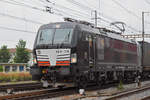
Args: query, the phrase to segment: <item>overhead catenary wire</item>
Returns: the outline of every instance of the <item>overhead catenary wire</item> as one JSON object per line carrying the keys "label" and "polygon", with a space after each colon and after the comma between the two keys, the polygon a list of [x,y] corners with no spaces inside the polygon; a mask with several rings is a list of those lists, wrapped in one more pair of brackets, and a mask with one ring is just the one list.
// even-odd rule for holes
{"label": "overhead catenary wire", "polygon": [[[61,12],[63,8],[64,9],[69,10],[73,12],[75,12],[76,16],[78,13],[78,15],[83,17],[83,13],[82,15],[81,12],[70,8],[68,8],[64,6],[60,5],[50,2],[48,3],[50,3],[55,6],[56,6],[53,10],[54,10],[58,11],[58,10],[57,8],[56,7],[58,7],[61,9],[61,11],[60,9],[59,12],[60,10]],[[41,0],[37,0],[44,4],[43,6],[44,8],[46,7],[53,8],[51,6],[46,6],[49,4]],[[12,0],[10,1],[16,1],[14,2],[19,3],[18,1]],[[21,2],[20,2],[21,4],[25,4]],[[87,13],[86,15],[88,15]],[[69,14],[68,13],[68,15],[69,15]],[[84,15],[84,17],[85,17],[85,16]]]}
{"label": "overhead catenary wire", "polygon": [[[65,12],[65,11],[60,10],[56,8],[54,9],[59,12],[64,13],[70,16],[76,16],[71,14]],[[61,8],[66,9],[72,10],[72,9],[70,9],[60,5],[57,5],[58,6]],[[48,2],[53,4],[55,3],[53,3],[48,0],[47,0]],[[44,1],[40,0],[41,2],[46,4]],[[79,15],[77,16],[84,17],[83,15]],[[17,1],[13,0],[14,1],[17,3],[19,3]],[[76,11],[76,12],[81,13],[77,11]],[[89,8],[89,9],[93,10],[90,8]],[[21,4],[23,4],[22,2]],[[54,5],[56,6],[56,4]],[[87,6],[86,8],[88,8]],[[90,19],[89,17],[88,19]],[[74,11],[76,10],[73,10]],[[61,15],[62,15],[62,14],[61,13]],[[86,16],[87,16],[87,15],[86,14]],[[101,19],[102,19],[102,18],[101,17]],[[103,21],[104,21],[104,20],[103,19]],[[106,20],[105,21],[106,23]]]}
{"label": "overhead catenary wire", "polygon": [[[74,3],[80,7],[84,8],[86,10],[91,10],[93,9],[87,6],[83,5],[82,5],[78,2],[77,2],[74,0],[66,0],[69,1],[73,3]],[[125,10],[129,13],[138,18],[138,19],[141,18],[129,10],[127,9],[115,0],[112,0]],[[38,0],[44,3],[44,1],[50,2],[48,3],[51,3],[56,6],[57,5],[49,0],[46,0],[42,1],[44,0]],[[130,26],[127,27],[137,32],[141,32],[136,29]],[[110,20],[110,17],[111,18],[111,20],[115,20],[113,19],[111,17],[106,16],[102,16],[105,17]],[[60,6],[62,8],[69,9],[60,5],[57,6]],[[99,11],[99,15],[102,15],[104,14],[100,14],[100,13]],[[72,10],[71,8],[70,10]],[[58,9],[57,8],[57,10],[58,10]],[[83,16],[82,15],[82,17],[83,17]],[[102,21],[102,18],[101,19]],[[106,22],[106,21],[105,20],[105,22]]]}
{"label": "overhead catenary wire", "polygon": [[150,1],[146,0],[144,1],[148,4],[150,4]]}
{"label": "overhead catenary wire", "polygon": [[86,10],[87,11],[91,11],[91,8],[80,3],[74,0],[66,0],[69,2],[76,5],[82,9]]}
{"label": "overhead catenary wire", "polygon": [[11,4],[21,6],[27,7],[32,9],[40,11],[44,11],[45,13],[45,9],[42,9],[34,6],[26,5],[28,4],[19,3],[15,2],[17,3],[14,2],[6,1],[7,0],[3,1],[5,0],[0,0],[0,2],[8,3]]}
{"label": "overhead catenary wire", "polygon": [[19,41],[9,40],[0,40],[0,41],[4,42],[3,41],[13,42],[17,42]]}
{"label": "overhead catenary wire", "polygon": [[[94,6],[93,8],[92,6],[90,7],[86,6],[74,0],[66,0],[69,2],[81,8],[82,9],[86,10],[91,12],[92,11],[97,9],[98,8]],[[104,15],[102,13],[98,11],[98,14]],[[103,18],[106,17],[107,19],[107,16],[102,16]],[[110,18],[109,16],[108,20]],[[101,17],[101,19],[102,19],[102,18]],[[113,18],[113,20],[114,20],[114,19]]]}
{"label": "overhead catenary wire", "polygon": [[2,26],[0,26],[0,29],[9,30],[21,32],[32,33],[30,34],[35,34],[36,32],[24,30],[13,28],[6,27]]}
{"label": "overhead catenary wire", "polygon": [[[21,6],[26,7],[30,9],[37,10],[42,12],[46,12],[47,14],[46,7],[45,9],[36,7],[35,6],[31,6],[27,4],[22,3],[15,1],[16,2],[4,1],[0,1],[1,2],[7,3],[13,5]],[[60,13],[54,13],[55,15],[62,16]],[[52,14],[52,13],[51,12],[51,14]]]}
{"label": "overhead catenary wire", "polygon": [[[89,7],[81,4],[82,4],[74,0],[67,0],[69,2],[81,8],[81,9],[87,10],[87,11],[90,11],[90,12],[93,11],[94,9]],[[105,17],[103,16],[100,18],[103,21],[106,22],[106,20],[103,18],[102,17]],[[100,13],[100,12],[99,12]],[[102,19],[103,19],[103,20]],[[104,20],[105,20],[105,21]]]}
{"label": "overhead catenary wire", "polygon": [[[4,42],[2,41],[13,42],[18,43],[20,41],[10,40],[0,40],[0,41]],[[32,43],[32,41],[27,41],[30,42]]]}
{"label": "overhead catenary wire", "polygon": [[[47,0],[42,1],[44,0],[39,0],[42,4],[43,2],[43,6],[47,5],[49,7],[50,4],[50,8],[51,6],[54,12],[54,15],[57,11],[60,15],[61,13],[61,16],[65,17],[68,16],[74,18],[80,18],[78,17],[82,18],[86,19],[85,18],[89,20],[90,20],[90,18],[88,14],[75,10],[61,5],[57,4],[54,3]],[[53,6],[55,7],[52,7]]]}
{"label": "overhead catenary wire", "polygon": [[44,5],[37,0],[30,0],[26,1],[28,0],[24,0],[25,3],[25,1],[29,3],[29,1],[32,2],[29,4],[33,3],[31,4],[36,4],[39,8],[39,6],[42,7],[46,5]]}
{"label": "overhead catenary wire", "polygon": [[[4,1],[5,3],[9,3],[9,4],[21,6],[26,7],[32,9],[41,11],[46,12],[46,11],[47,10],[36,7],[28,5],[23,3],[15,2]],[[0,29],[8,30],[15,31],[23,32],[35,34],[37,32],[35,32],[24,30],[13,28],[6,27],[4,26],[0,26]],[[8,14],[0,14],[4,16],[4,15],[8,17],[14,18],[15,19],[27,21],[27,20],[21,18],[16,16],[12,16]],[[55,9],[59,12],[61,12],[65,14],[69,14],[64,12],[66,11],[62,12],[61,10]],[[59,15],[61,15],[60,13]],[[14,1],[15,0],[13,0],[13,1]],[[2,0],[2,2],[3,2],[3,1]],[[71,17],[71,14],[70,15]],[[28,19],[28,21],[29,21],[29,20]],[[31,21],[31,20],[30,19],[30,21]],[[33,22],[33,21],[32,20],[32,22]],[[40,24],[41,24],[41,23],[40,22]]]}
{"label": "overhead catenary wire", "polygon": [[[94,8],[96,8],[95,6],[94,8],[90,8],[91,7],[86,6],[74,0],[66,0],[78,6],[78,7],[85,9],[85,10],[91,10],[91,11],[94,10]],[[114,22],[112,20],[114,20],[114,19],[112,19],[111,17],[108,17],[108,16],[102,16],[102,15],[105,15],[100,13],[100,12],[98,12],[100,16],[101,15],[102,17],[99,19],[102,20],[103,22],[106,22],[106,23],[110,24],[111,22],[110,21]],[[140,32],[140,31],[128,25],[126,25],[127,26],[127,28],[130,28],[132,30],[136,32]],[[104,18],[107,18],[108,20],[105,19]],[[110,21],[107,21],[110,20]],[[85,8],[86,8],[86,9]],[[103,18],[102,17],[103,17]]]}
{"label": "overhead catenary wire", "polygon": [[[54,10],[60,13],[57,14],[60,16],[66,16],[66,15],[70,16],[79,17],[79,16],[83,18],[83,17],[88,16],[84,14],[80,15],[79,14],[77,15],[76,13],[80,13],[80,12],[72,10],[73,9],[69,9],[67,8],[59,5],[58,4],[57,9],[55,6]],[[24,6],[28,7],[32,9],[34,8],[41,9],[41,11],[47,12],[44,10],[46,9],[42,9],[37,7],[33,7],[29,5],[22,3],[16,2],[18,1],[12,0],[11,1],[15,1],[14,4],[21,5],[19,6]],[[86,9],[91,9],[92,11],[92,8],[90,8],[87,6],[82,5],[83,8],[84,6],[84,11],[86,7]],[[74,14],[72,14],[64,11],[68,10],[75,12]],[[78,3],[78,6],[81,6],[80,4],[81,3],[76,2],[76,5]],[[44,2],[43,1],[43,0],[39,0],[42,1],[41,3],[42,3],[42,2],[46,4],[44,5],[48,5]],[[129,27],[131,26],[127,27],[133,30],[134,29]],[[76,0],[72,0],[70,1],[74,1]],[[110,20],[110,19],[106,17],[106,18]],[[58,5],[59,7],[59,8],[58,10]],[[103,21],[106,22],[106,21],[107,20]],[[102,17],[101,20],[103,19]],[[134,31],[136,30],[135,28]],[[44,0],[45,2],[46,0]],[[48,0],[46,1],[50,1]],[[56,6],[56,4],[54,5]],[[90,19],[89,17],[88,19]],[[12,3],[13,2],[11,2],[11,3]],[[52,3],[52,2],[51,1],[51,3]],[[53,2],[53,4],[54,4],[54,3]],[[60,9],[61,9],[61,10],[60,11]],[[65,9],[66,10],[64,10],[64,9]],[[103,17],[104,17],[104,16],[103,15]]]}
{"label": "overhead catenary wire", "polygon": [[113,2],[124,10],[128,13],[139,19],[142,19],[140,17],[131,11],[129,10],[117,1],[116,0],[112,0]]}
{"label": "overhead catenary wire", "polygon": [[[141,20],[142,18],[137,15],[133,12],[128,9],[122,5],[122,4],[115,0],[112,0],[113,2],[123,9],[128,13],[132,15],[138,19]],[[150,22],[146,21],[147,24],[150,24]]]}
{"label": "overhead catenary wire", "polygon": [[43,23],[35,21],[28,19],[15,16],[9,14],[3,13],[0,12],[0,15],[3,16],[4,16],[14,19],[25,21],[36,24],[43,24]]}
{"label": "overhead catenary wire", "polygon": [[[66,0],[69,2],[74,4],[75,5],[76,5],[82,9],[89,11],[91,11],[95,10],[96,7],[92,8],[84,5],[74,0]],[[102,17],[106,17],[107,16],[103,16],[99,19],[103,20],[101,19],[104,19]],[[100,14],[99,10],[98,13],[99,14]],[[101,13],[101,15],[102,15],[102,14]],[[106,23],[106,20],[105,21]]]}
{"label": "overhead catenary wire", "polygon": [[[30,9],[31,9],[44,12],[45,13],[47,13],[45,7],[47,7],[47,6],[52,8],[53,11],[54,9],[54,13],[50,13],[53,14],[60,16],[68,16],[76,18],[78,17],[79,18],[89,17],[87,19],[91,20],[90,19],[90,15],[88,15],[87,11],[89,10],[85,4],[81,4],[83,5],[81,6],[79,3],[78,6],[79,4],[82,9],[83,9],[83,14],[82,11],[75,10],[71,8],[69,8],[66,6],[55,4],[54,7],[45,2],[39,2],[36,0],[35,1],[37,5],[32,5],[28,3],[27,2],[26,0],[22,1],[8,0],[10,1],[2,0],[0,2],[2,1],[3,2],[11,4],[20,6],[29,8]],[[107,14],[102,14],[99,10],[100,19],[104,22],[110,24],[113,19],[113,21],[116,20],[108,16],[105,15]],[[29,19],[23,19],[20,17],[15,16],[13,15],[14,16],[10,15],[9,17],[9,14],[5,14],[5,16],[19,20],[27,21],[28,22],[37,24],[36,23],[42,24],[41,22],[37,22],[36,20],[36,22]],[[35,34],[37,32],[35,32],[24,30],[13,28],[6,27],[2,27],[0,26],[1,29],[8,30],[16,31],[21,32],[30,33]],[[133,27],[128,25],[127,24],[127,28],[128,28],[134,31],[135,32],[141,32],[139,31]],[[90,6],[90,8],[89,6],[90,10],[95,10],[94,8],[96,7],[94,6],[95,7]],[[39,1],[47,1],[45,0],[39,0]],[[4,16],[3,13],[2,16]],[[9,2],[12,1],[14,2]],[[85,7],[81,7],[83,6]],[[99,20],[98,22],[100,22]],[[97,7],[96,8],[97,10]]]}
{"label": "overhead catenary wire", "polygon": [[[76,5],[82,9],[90,11],[89,10],[92,11],[92,10],[95,10],[94,9],[84,5],[74,0],[67,0],[69,2],[73,4]],[[110,17],[107,16],[102,16],[102,15],[104,15],[104,14],[102,14],[98,11],[99,15],[101,15],[102,17],[100,19],[104,22],[105,22],[107,23],[110,24],[111,22],[110,21],[112,21],[113,22],[112,20],[114,20],[114,19],[112,19],[112,18],[110,19]],[[128,25],[126,25],[127,26],[127,28],[130,28],[132,30],[136,32],[141,32],[136,29]],[[104,18],[107,18],[107,20],[104,19]],[[110,21],[107,21],[110,20]],[[104,17],[102,18],[102,17]]]}
{"label": "overhead catenary wire", "polygon": [[[43,12],[46,12],[46,9],[42,9],[42,8],[34,7],[34,6],[30,6],[31,5],[25,4],[26,3],[19,2],[14,0],[10,0],[15,2],[8,2],[8,1],[4,1],[5,3],[13,4],[13,5],[23,6],[28,8],[30,8],[35,10],[43,11]],[[55,12],[50,14],[54,14],[59,16],[64,16],[64,15],[75,16],[78,17],[76,14],[75,15],[68,13],[67,12],[63,11],[56,8],[54,10],[58,11],[59,13],[55,13]],[[64,14],[62,14],[63,12]],[[2,1],[3,2],[3,1]],[[46,7],[46,6],[45,6]],[[81,16],[81,15],[80,15]],[[82,17],[83,17],[83,16]]]}
{"label": "overhead catenary wire", "polygon": [[[32,31],[20,30],[20,29],[14,29],[14,28],[4,27],[4,26],[0,26],[1,29],[5,29],[5,30],[13,30],[13,31],[27,32],[27,33],[36,33],[36,32],[31,32]],[[7,2],[7,1],[5,1],[6,3],[13,4],[13,5],[25,6],[25,7],[28,7],[31,8],[31,9],[35,7],[32,7],[28,5],[23,5],[23,3],[19,3],[20,2],[12,3],[12,2]],[[26,19],[23,19],[15,16],[12,16],[7,14],[2,14],[1,12],[0,15],[12,17],[11,18],[20,19],[20,20],[30,21]],[[54,9],[65,14],[68,14],[69,16],[74,16],[63,11],[61,11],[57,9]],[[40,11],[43,11],[46,12],[45,10],[40,10]],[[42,23],[39,23],[39,24],[42,24]],[[32,21],[33,23],[34,21]],[[31,22],[31,19],[30,22]],[[17,4],[16,4],[17,3]],[[37,10],[37,9],[36,9]],[[60,14],[59,14],[60,15]]]}
{"label": "overhead catenary wire", "polygon": [[[7,47],[9,46],[7,45],[14,44],[12,45],[16,46],[16,44],[20,41],[10,40],[6,39],[8,40],[2,40],[1,38],[0,42],[1,41],[1,45],[1,46],[6,45],[8,46]],[[28,45],[29,43],[28,47],[32,47],[31,44],[33,44],[33,41],[29,41],[27,40]],[[10,48],[14,48],[14,47],[8,47]],[[2,44],[2,43],[6,43],[4,44]],[[20,39],[21,39],[21,38],[20,37]]]}
{"label": "overhead catenary wire", "polygon": [[41,0],[38,0],[45,4],[49,4],[48,3],[54,6],[53,9],[55,10],[57,6],[57,11],[58,9],[58,8],[62,10],[64,10],[62,9],[68,10],[75,14],[76,15],[83,17],[88,16],[90,15],[87,13],[76,10],[66,7],[62,5],[56,4],[48,0],[45,0],[45,2]]}

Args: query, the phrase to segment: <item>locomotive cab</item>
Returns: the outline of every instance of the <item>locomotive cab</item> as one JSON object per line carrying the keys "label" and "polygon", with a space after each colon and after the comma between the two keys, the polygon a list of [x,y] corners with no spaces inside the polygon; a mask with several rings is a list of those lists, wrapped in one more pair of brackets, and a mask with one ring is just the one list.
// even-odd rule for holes
{"label": "locomotive cab", "polygon": [[47,80],[51,83],[62,82],[67,82],[65,81],[72,82],[73,70],[74,69],[73,66],[77,64],[77,54],[75,48],[76,50],[77,38],[77,33],[78,31],[76,25],[69,22],[68,23],[64,22],[60,22],[62,23],[54,23],[46,25],[41,26],[36,37],[34,47],[33,54],[34,52],[34,64],[31,68],[31,70],[30,72],[32,75],[33,80]]}

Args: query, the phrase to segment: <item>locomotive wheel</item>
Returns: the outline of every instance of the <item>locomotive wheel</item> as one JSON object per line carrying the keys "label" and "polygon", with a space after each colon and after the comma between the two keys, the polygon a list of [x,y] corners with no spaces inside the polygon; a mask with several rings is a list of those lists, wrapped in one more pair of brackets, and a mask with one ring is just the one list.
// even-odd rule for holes
{"label": "locomotive wheel", "polygon": [[81,88],[85,89],[87,86],[88,82],[86,77],[84,76],[82,76],[80,77],[79,88]]}
{"label": "locomotive wheel", "polygon": [[96,82],[98,87],[100,88],[102,86],[103,82],[103,81],[99,76],[97,81],[98,82]]}
{"label": "locomotive wheel", "polygon": [[80,80],[79,76],[75,76],[74,79],[74,83],[75,87],[79,87]]}
{"label": "locomotive wheel", "polygon": [[106,83],[107,85],[106,78],[102,77],[101,82],[101,86],[105,85]]}
{"label": "locomotive wheel", "polygon": [[103,82],[99,81],[98,80],[97,85],[100,89],[102,87],[102,83]]}

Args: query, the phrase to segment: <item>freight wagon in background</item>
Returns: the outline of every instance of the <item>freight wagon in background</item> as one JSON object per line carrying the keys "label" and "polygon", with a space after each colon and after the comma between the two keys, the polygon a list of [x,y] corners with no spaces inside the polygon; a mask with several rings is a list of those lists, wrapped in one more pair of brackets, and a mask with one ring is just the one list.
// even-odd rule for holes
{"label": "freight wagon in background", "polygon": [[[142,75],[146,78],[150,77],[150,43],[146,42],[143,42],[141,41],[139,42],[141,46],[141,50],[143,51],[143,56],[141,60],[141,64],[143,67],[143,74]],[[141,54],[142,56],[142,53]]]}

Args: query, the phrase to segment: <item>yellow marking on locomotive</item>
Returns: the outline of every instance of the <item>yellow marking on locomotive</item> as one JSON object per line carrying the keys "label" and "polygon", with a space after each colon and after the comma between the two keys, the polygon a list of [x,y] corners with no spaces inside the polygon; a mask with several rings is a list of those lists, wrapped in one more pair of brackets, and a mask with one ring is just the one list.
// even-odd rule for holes
{"label": "yellow marking on locomotive", "polygon": [[44,74],[47,73],[47,70],[42,70],[43,75]]}

